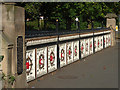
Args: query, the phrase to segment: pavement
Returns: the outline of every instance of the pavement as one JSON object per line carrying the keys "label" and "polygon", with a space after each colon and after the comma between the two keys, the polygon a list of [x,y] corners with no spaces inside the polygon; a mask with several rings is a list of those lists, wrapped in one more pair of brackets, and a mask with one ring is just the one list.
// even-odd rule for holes
{"label": "pavement", "polygon": [[29,88],[118,88],[118,50],[118,45],[120,45],[120,41],[117,41],[115,46],[107,48],[89,56],[82,60],[80,60],[64,67],[44,76],[33,81],[29,83]]}

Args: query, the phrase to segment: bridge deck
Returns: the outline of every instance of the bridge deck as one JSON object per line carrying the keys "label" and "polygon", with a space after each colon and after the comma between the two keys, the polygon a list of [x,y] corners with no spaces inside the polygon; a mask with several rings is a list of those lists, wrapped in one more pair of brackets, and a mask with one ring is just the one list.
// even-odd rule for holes
{"label": "bridge deck", "polygon": [[[35,80],[35,81],[29,83],[29,87],[38,88],[117,88],[118,86],[118,43],[116,46],[108,48],[105,49],[92,55],[87,57],[84,59],[80,61],[78,61],[60,69]],[[120,42],[119,43],[120,45]]]}

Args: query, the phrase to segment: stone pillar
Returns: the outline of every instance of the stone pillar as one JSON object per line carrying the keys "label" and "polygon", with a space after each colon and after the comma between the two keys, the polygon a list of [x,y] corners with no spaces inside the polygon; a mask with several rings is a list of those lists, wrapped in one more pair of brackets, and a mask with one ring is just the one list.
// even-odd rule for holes
{"label": "stone pillar", "polygon": [[15,7],[15,3],[3,3],[2,6],[2,36],[2,53],[4,56],[4,61],[3,59],[2,64],[3,72],[7,75],[14,75],[15,77],[15,81],[13,85],[12,86],[7,84],[6,88],[7,87],[19,88],[23,88],[27,87],[26,77],[25,60],[25,15],[24,8],[16,6]]}
{"label": "stone pillar", "polygon": [[[2,54],[2,16],[1,18],[2,14],[2,4],[0,2],[0,57]],[[2,76],[2,61],[0,61],[0,79]],[[2,89],[2,80],[0,80],[0,90]]]}
{"label": "stone pillar", "polygon": [[117,15],[113,13],[109,13],[105,16],[106,20],[106,26],[107,28],[111,28],[111,34],[112,38],[111,36],[112,44],[112,46],[114,46],[116,42],[115,43],[115,38],[116,34],[115,33],[116,23],[116,19],[114,19],[118,16]]}
{"label": "stone pillar", "polygon": [[107,21],[106,22],[106,27],[109,28],[107,27],[112,27],[114,30],[116,26],[116,19],[114,18],[117,18],[117,15],[113,13],[108,13],[105,17]]}
{"label": "stone pillar", "polygon": [[115,36],[115,32],[112,28],[111,31],[111,46],[115,46],[116,45]]}

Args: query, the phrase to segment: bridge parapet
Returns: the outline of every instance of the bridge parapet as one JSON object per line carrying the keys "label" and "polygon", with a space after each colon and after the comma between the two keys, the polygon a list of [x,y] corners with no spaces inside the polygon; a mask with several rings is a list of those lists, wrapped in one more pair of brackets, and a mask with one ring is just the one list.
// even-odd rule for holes
{"label": "bridge parapet", "polygon": [[37,36],[33,38],[32,37],[26,38],[26,44],[27,48],[26,53],[26,57],[27,63],[26,62],[27,71],[30,72],[26,74],[27,79],[27,83],[28,82],[42,76],[46,74],[54,71],[58,69],[74,62],[80,60],[103,49],[111,46],[112,44],[111,28],[107,28],[105,29],[93,30],[85,30],[77,31],[73,33],[63,33],[65,34],[58,33],[51,36],[43,36],[37,37]]}
{"label": "bridge parapet", "polygon": [[1,62],[3,71],[6,75],[14,75],[16,80],[12,86],[7,85],[6,87],[22,88],[27,87],[27,82],[29,82],[37,78],[54,71],[60,68],[79,60],[81,60],[86,57],[112,45],[113,45],[114,35],[114,30],[113,32],[110,28],[94,29],[90,30],[68,31],[61,32],[51,31],[50,32],[46,31],[43,32],[39,31],[26,31],[26,34],[25,31],[25,17],[24,8],[18,7],[11,3],[12,4],[5,4],[5,3],[1,5],[2,9],[1,15],[2,19],[0,17],[0,24],[1,22],[0,29],[0,33],[2,33],[0,37],[2,37],[1,53],[4,57],[3,61]]}

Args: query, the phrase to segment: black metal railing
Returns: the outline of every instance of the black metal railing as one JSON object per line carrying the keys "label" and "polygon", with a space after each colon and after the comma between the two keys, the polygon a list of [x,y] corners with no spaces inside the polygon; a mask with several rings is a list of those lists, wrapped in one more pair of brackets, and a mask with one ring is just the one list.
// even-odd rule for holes
{"label": "black metal railing", "polygon": [[25,38],[29,38],[38,37],[50,36],[63,35],[68,34],[81,33],[88,33],[98,31],[108,30],[111,28],[95,28],[97,29],[93,29],[79,30],[61,30],[55,31],[57,30],[53,30],[49,31],[51,30],[47,31],[33,30],[27,30],[25,33]]}

